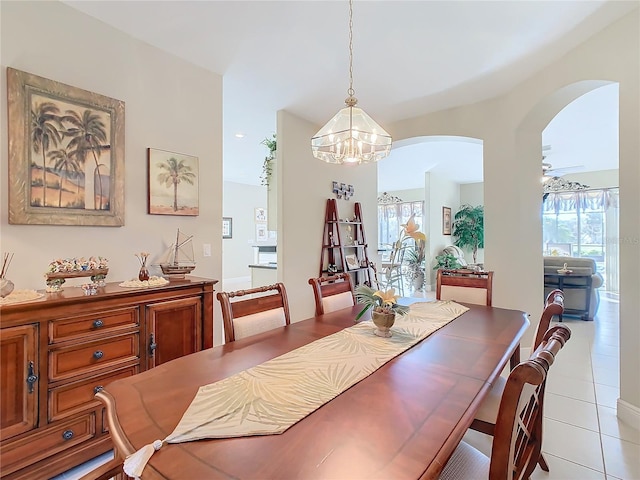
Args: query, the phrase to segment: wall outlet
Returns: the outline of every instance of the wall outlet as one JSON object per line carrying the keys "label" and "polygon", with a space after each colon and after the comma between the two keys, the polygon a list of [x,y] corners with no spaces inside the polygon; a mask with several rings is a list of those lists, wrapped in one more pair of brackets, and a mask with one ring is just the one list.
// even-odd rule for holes
{"label": "wall outlet", "polygon": [[211,257],[211,244],[203,244],[203,256],[206,257]]}

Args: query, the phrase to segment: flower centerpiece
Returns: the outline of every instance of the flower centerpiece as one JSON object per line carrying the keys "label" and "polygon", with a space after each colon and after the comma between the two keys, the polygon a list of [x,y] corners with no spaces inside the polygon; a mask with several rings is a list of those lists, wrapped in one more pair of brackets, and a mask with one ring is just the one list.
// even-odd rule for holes
{"label": "flower centerpiece", "polygon": [[383,337],[391,337],[390,327],[394,324],[396,315],[405,315],[408,311],[410,307],[397,304],[398,295],[395,295],[395,290],[393,287],[385,292],[379,290],[377,291],[366,285],[360,285],[355,288],[355,296],[357,303],[364,304],[362,311],[356,316],[355,320],[358,321],[364,314],[367,310],[372,309],[372,320],[377,327],[373,334]]}
{"label": "flower centerpiece", "polygon": [[420,291],[424,288],[425,274],[426,235],[419,231],[420,226],[414,221],[415,214],[412,214],[406,224],[401,224],[402,230],[401,235],[398,241],[398,247],[401,247],[404,242],[411,239],[414,243],[413,248],[407,249],[404,261],[407,266],[407,276],[412,283],[415,291]]}

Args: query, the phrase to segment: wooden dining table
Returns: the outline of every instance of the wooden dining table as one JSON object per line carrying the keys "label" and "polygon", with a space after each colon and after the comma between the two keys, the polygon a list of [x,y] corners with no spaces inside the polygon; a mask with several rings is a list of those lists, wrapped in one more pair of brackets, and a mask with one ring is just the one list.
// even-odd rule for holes
{"label": "wooden dining table", "polygon": [[[437,478],[471,423],[482,400],[517,348],[529,322],[522,311],[467,304],[469,310],[280,434],[194,441],[164,446],[152,456],[143,474],[142,479],[280,479],[398,479]],[[97,396],[104,404],[116,455],[121,458],[158,439],[163,439],[173,431],[200,387],[228,377],[352,325],[361,305],[292,323],[287,326],[179,358],[137,375],[109,383]]]}

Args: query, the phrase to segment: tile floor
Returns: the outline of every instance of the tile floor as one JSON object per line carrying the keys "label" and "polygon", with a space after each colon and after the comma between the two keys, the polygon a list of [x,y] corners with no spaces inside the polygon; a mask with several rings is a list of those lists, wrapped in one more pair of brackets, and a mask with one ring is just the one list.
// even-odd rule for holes
{"label": "tile floor", "polygon": [[[616,416],[616,401],[619,395],[618,341],[619,335],[619,310],[617,300],[603,296],[598,314],[592,323],[565,316],[564,321],[572,329],[572,337],[560,354],[549,375],[546,393],[543,451],[550,468],[549,474],[537,468],[531,480],[640,480],[640,432],[619,421]],[[75,480],[111,458],[112,454],[108,453],[58,476],[54,480]],[[491,438],[477,432],[469,431],[464,439],[486,453],[490,454]],[[423,297],[432,298],[432,294],[428,293]],[[523,352],[522,358],[526,358],[527,352]]]}

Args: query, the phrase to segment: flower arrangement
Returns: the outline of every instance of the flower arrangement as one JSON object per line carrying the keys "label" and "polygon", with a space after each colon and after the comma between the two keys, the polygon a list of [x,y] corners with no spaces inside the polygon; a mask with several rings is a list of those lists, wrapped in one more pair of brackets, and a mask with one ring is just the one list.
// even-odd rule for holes
{"label": "flower arrangement", "polygon": [[53,273],[69,273],[80,272],[89,270],[108,269],[108,259],[100,256],[96,257],[92,256],[87,259],[83,257],[79,258],[75,258],[57,259],[51,262],[48,267],[45,275]]}
{"label": "flower arrangement", "polygon": [[412,214],[406,224],[401,224],[402,230],[397,246],[401,246],[403,242],[410,238],[414,240],[415,244],[415,248],[409,252],[410,257],[407,259],[410,264],[422,265],[425,259],[426,235],[422,232],[419,231],[420,225],[416,224],[415,219],[414,221],[415,214]]}
{"label": "flower arrangement", "polygon": [[355,321],[359,320],[365,312],[372,308],[374,312],[388,314],[394,313],[402,316],[408,312],[409,307],[397,304],[398,295],[395,295],[395,289],[391,288],[385,292],[378,290],[377,292],[365,284],[355,287],[355,296],[357,303],[364,304],[365,306],[360,313],[356,316]]}
{"label": "flower arrangement", "polygon": [[150,254],[150,253],[142,251],[143,252],[136,253],[134,254],[138,259],[141,265],[141,267],[146,267],[147,260]]}

